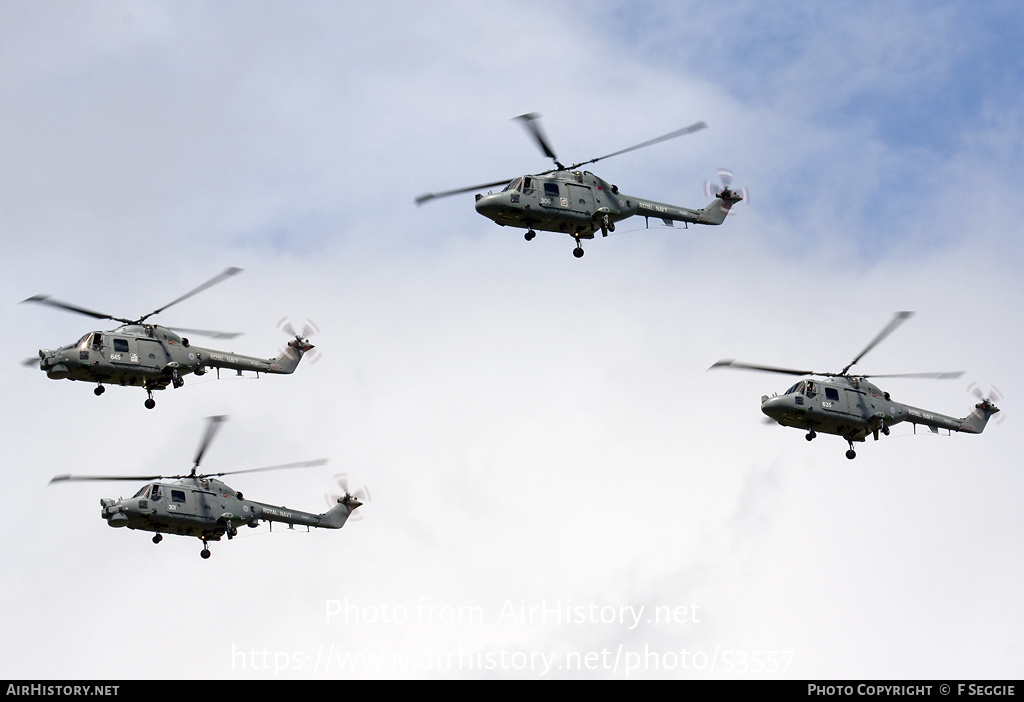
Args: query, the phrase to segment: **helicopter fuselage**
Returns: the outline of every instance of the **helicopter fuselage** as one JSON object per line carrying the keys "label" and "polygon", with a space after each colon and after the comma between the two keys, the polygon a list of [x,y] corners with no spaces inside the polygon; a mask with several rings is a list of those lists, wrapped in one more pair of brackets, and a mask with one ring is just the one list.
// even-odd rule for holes
{"label": "helicopter fuselage", "polygon": [[614,229],[615,223],[635,215],[657,218],[668,223],[675,221],[698,224],[717,225],[723,222],[731,206],[743,198],[727,189],[719,193],[715,200],[703,209],[696,210],[634,197],[621,193],[617,187],[587,171],[556,171],[546,175],[521,177],[511,181],[501,192],[476,195],[476,211],[503,226],[566,233],[577,239],[593,239],[599,230],[605,236]]}
{"label": "helicopter fuselage", "polygon": [[780,425],[808,430],[808,437],[813,439],[813,431],[842,436],[849,441],[864,441],[870,433],[877,440],[879,432],[887,435],[891,426],[905,421],[930,427],[934,430],[945,429],[951,432],[981,433],[989,416],[1000,410],[989,402],[977,403],[974,412],[964,418],[956,418],[893,401],[889,394],[862,378],[843,376],[820,380],[801,380],[781,395],[761,396],[761,411]]}
{"label": "helicopter fuselage", "polygon": [[168,534],[197,537],[204,541],[216,541],[226,534],[230,540],[236,533],[237,527],[245,525],[255,528],[260,520],[312,527],[338,529],[344,526],[351,512],[362,503],[347,496],[325,514],[314,514],[244,499],[238,492],[217,479],[197,477],[182,479],[172,483],[151,483],[144,486],[131,498],[121,499],[101,498],[100,503],[102,508],[101,516],[111,526]]}
{"label": "helicopter fuselage", "polygon": [[95,331],[87,334],[74,343],[54,350],[44,349],[39,351],[40,367],[50,379],[66,379],[126,386],[141,386],[149,391],[163,389],[170,385],[180,387],[184,382],[183,377],[188,374],[203,375],[208,367],[267,373],[293,373],[303,352],[313,348],[307,341],[297,339],[289,342],[290,349],[276,358],[264,359],[193,346],[188,339],[163,326],[146,324],[127,324],[106,332]]}

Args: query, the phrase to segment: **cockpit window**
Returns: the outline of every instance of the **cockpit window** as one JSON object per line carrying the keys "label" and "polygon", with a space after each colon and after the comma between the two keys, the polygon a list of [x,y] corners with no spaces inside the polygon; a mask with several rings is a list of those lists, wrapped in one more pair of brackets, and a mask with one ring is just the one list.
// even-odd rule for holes
{"label": "cockpit window", "polygon": [[83,350],[86,350],[88,346],[88,341],[91,335],[92,334],[85,334],[77,343],[76,341],[76,346]]}
{"label": "cockpit window", "polygon": [[503,191],[518,191],[522,182],[523,178],[517,178],[508,185]]}
{"label": "cockpit window", "polygon": [[145,485],[133,496],[139,498],[144,498],[148,497],[149,491],[151,487],[150,485]]}

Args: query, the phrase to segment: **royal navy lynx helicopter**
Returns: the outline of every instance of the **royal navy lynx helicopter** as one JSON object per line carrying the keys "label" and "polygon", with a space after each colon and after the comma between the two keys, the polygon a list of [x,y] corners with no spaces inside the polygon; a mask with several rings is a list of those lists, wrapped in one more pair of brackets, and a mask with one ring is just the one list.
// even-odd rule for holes
{"label": "royal navy lynx helicopter", "polygon": [[658,218],[671,227],[673,221],[698,224],[717,225],[724,221],[732,206],[745,198],[743,192],[731,189],[731,172],[718,171],[723,182],[713,201],[702,209],[696,210],[635,197],[621,193],[618,188],[590,172],[577,170],[582,166],[700,130],[708,126],[702,121],[670,133],[618,151],[568,166],[561,164],[539,127],[537,113],[527,113],[516,118],[524,124],[544,154],[554,162],[555,168],[535,174],[440,192],[423,194],[415,199],[418,205],[433,199],[504,185],[502,192],[476,195],[476,211],[500,225],[527,229],[525,240],[531,241],[539,230],[566,233],[573,237],[576,244],[573,254],[578,258],[585,254],[580,239],[593,239],[598,230],[604,237],[615,230],[615,223],[635,215]]}
{"label": "royal navy lynx helicopter", "polygon": [[216,478],[228,475],[317,466],[327,462],[321,459],[252,469],[204,474],[197,474],[201,459],[226,416],[208,417],[209,422],[189,474],[170,476],[91,476],[57,475],[49,484],[72,481],[144,481],[175,480],[171,483],[149,482],[128,499],[100,498],[101,515],[111,527],[156,532],[151,541],[158,545],[166,534],[198,537],[203,543],[201,558],[210,558],[209,541],[218,541],[225,534],[229,540],[235,538],[239,526],[257,527],[260,520],[319,528],[340,529],[362,502],[346,491],[326,513],[314,514],[244,499],[242,494]]}
{"label": "royal navy lynx helicopter", "polygon": [[893,319],[856,358],[839,372],[826,373],[741,363],[731,360],[720,360],[710,368],[737,368],[801,376],[817,376],[824,380],[800,380],[781,395],[761,396],[761,411],[782,426],[799,428],[807,431],[806,438],[810,442],[820,432],[842,436],[849,442],[848,459],[856,458],[853,441],[863,442],[869,433],[878,441],[879,433],[889,435],[891,426],[906,421],[927,426],[935,433],[940,429],[975,434],[982,432],[991,416],[1000,411],[989,398],[982,398],[970,415],[959,419],[896,402],[885,392],[869,382],[866,378],[926,378],[949,379],[959,377],[963,372],[874,375],[851,375],[849,369],[913,313],[899,311]]}
{"label": "royal navy lynx helicopter", "polygon": [[[233,338],[239,334],[198,330],[172,329],[145,322],[148,318],[240,272],[240,268],[229,268],[218,275],[166,305],[136,319],[119,318],[55,300],[45,295],[37,295],[22,301],[39,303],[93,317],[121,322],[122,326],[110,331],[91,331],[76,342],[54,350],[44,349],[39,351],[39,366],[52,380],[69,379],[97,383],[93,393],[98,396],[105,392],[104,384],[127,386],[140,386],[147,391],[146,409],[156,407],[152,391],[165,389],[169,385],[179,389],[184,383],[184,376],[190,373],[200,376],[209,368],[222,368],[260,373],[292,374],[304,354],[314,348],[302,335],[296,334],[281,354],[274,358],[258,358],[194,346],[177,332],[196,334],[220,338]],[[35,365],[35,358],[25,363]]]}

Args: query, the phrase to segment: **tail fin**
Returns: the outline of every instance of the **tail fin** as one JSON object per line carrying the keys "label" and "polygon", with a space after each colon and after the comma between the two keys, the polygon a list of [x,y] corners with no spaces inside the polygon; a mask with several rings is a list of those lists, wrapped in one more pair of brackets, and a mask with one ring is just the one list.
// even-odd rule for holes
{"label": "tail fin", "polygon": [[959,430],[966,433],[980,434],[984,429],[990,417],[1001,410],[990,401],[986,399],[975,405],[975,411],[965,418],[961,420],[961,426]]}
{"label": "tail fin", "polygon": [[288,342],[287,347],[278,357],[272,360],[270,372],[284,374],[292,374],[298,366],[303,354],[315,348],[307,339],[296,336],[296,338]]}
{"label": "tail fin", "polygon": [[702,223],[714,225],[722,224],[725,220],[732,206],[744,199],[741,194],[728,188],[725,188],[716,194],[716,199],[701,211],[700,219]]}
{"label": "tail fin", "polygon": [[353,510],[362,505],[358,500],[347,493],[344,497],[339,499],[337,504],[327,512],[320,516],[320,521],[316,526],[323,528],[339,529],[343,527]]}

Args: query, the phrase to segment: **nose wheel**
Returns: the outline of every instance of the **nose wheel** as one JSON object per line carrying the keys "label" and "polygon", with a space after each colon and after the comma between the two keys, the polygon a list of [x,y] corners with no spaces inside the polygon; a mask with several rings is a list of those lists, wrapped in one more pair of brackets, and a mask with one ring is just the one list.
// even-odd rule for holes
{"label": "nose wheel", "polygon": [[153,399],[152,392],[149,388],[146,389],[148,397],[144,404],[147,409],[153,409],[155,406],[155,400]]}
{"label": "nose wheel", "polygon": [[535,230],[529,229],[524,236],[525,240],[527,241],[531,241],[535,238],[536,234]]}
{"label": "nose wheel", "polygon": [[577,258],[583,258],[584,253],[578,233],[573,233],[572,235],[575,241],[576,245],[575,249],[573,251],[573,255]]}
{"label": "nose wheel", "polygon": [[200,556],[204,559],[210,558],[211,554],[210,549],[209,551],[207,542],[205,538],[200,537],[203,543],[204,549],[200,552]]}
{"label": "nose wheel", "polygon": [[845,455],[848,459],[852,460],[856,457],[856,453],[853,449],[853,442],[848,440],[849,448]]}
{"label": "nose wheel", "polygon": [[807,441],[811,441],[816,438],[817,434],[813,429],[809,430],[805,437]]}
{"label": "nose wheel", "polygon": [[105,391],[105,389],[102,384],[101,384],[94,388],[94,394],[97,396],[101,396]]}

